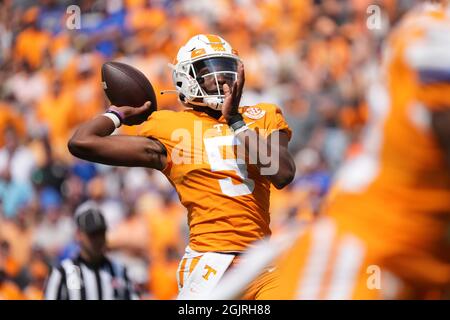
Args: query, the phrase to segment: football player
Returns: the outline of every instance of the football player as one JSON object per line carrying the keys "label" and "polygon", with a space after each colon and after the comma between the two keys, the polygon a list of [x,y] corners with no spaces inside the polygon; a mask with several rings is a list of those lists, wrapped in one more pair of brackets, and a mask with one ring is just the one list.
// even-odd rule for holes
{"label": "football player", "polygon": [[[140,123],[137,116],[148,111],[149,103],[139,108],[123,106],[111,106],[109,112],[81,125],[70,140],[68,146],[71,153],[80,158],[109,165],[128,166],[139,166],[157,169],[164,173],[176,189],[182,204],[187,208],[190,231],[189,245],[177,271],[180,299],[193,299],[203,297],[211,291],[226,271],[239,260],[239,255],[255,241],[270,236],[269,221],[269,195],[271,183],[277,188],[283,188],[292,181],[295,171],[294,161],[288,151],[288,142],[291,136],[291,132],[278,107],[267,103],[240,107],[240,101],[245,82],[244,67],[235,50],[221,37],[214,35],[197,35],[189,40],[179,51],[172,67],[173,79],[180,101],[186,108],[180,112],[162,110],[153,112],[144,125],[140,136],[111,135],[120,124],[132,125]],[[266,291],[276,285],[276,273],[268,270],[249,286],[244,298],[263,299]]]}
{"label": "football player", "polygon": [[299,236],[286,256],[279,261],[280,286],[266,296],[276,299],[414,299],[439,298],[450,283],[450,9],[448,5],[426,3],[415,8],[406,15],[387,40],[383,61],[381,81],[373,86],[369,93],[371,112],[362,154],[344,165],[337,179],[336,191],[326,204],[324,215],[306,232]]}

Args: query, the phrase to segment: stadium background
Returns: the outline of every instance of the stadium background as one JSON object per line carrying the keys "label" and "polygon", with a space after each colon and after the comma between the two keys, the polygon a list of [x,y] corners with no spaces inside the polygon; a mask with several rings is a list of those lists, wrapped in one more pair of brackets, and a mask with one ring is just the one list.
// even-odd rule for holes
{"label": "stadium background", "polygon": [[[130,267],[130,275],[139,285],[145,299],[171,299],[176,293],[176,268],[188,239],[185,209],[181,206],[172,187],[159,172],[138,168],[117,168],[93,164],[73,158],[67,150],[67,140],[78,124],[102,112],[107,105],[100,82],[100,69],[103,62],[117,60],[134,65],[146,74],[157,91],[172,88],[170,71],[166,63],[172,62],[178,49],[190,36],[200,33],[220,34],[237,49],[246,66],[246,86],[242,103],[273,102],[280,106],[294,133],[290,146],[297,163],[297,177],[288,188],[272,193],[272,227],[276,230],[288,219],[312,219],[329,187],[334,172],[342,160],[360,152],[359,138],[362,126],[366,120],[365,88],[376,73],[382,40],[398,18],[417,1],[409,0],[374,1],[364,0],[298,0],[216,0],[212,1],[174,0],[145,1],[139,0],[76,1],[81,10],[81,28],[72,30],[65,25],[71,15],[65,11],[72,1],[17,1],[5,0],[0,6],[0,299],[40,299],[49,266],[75,253],[73,213],[79,204],[87,200],[94,200],[102,207],[110,227],[107,235],[112,255]],[[374,4],[381,8],[381,24],[372,30],[367,27],[368,7]],[[174,95],[158,95],[159,109],[181,109]],[[135,134],[137,127],[122,127],[122,134]]]}

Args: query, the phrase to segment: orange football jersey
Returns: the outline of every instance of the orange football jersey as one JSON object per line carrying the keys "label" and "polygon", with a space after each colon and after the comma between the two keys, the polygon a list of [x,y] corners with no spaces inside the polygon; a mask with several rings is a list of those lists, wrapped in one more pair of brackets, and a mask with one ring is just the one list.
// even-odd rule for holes
{"label": "orange football jersey", "polygon": [[[247,248],[249,244],[270,234],[269,200],[270,184],[269,180],[260,174],[255,165],[246,160],[236,158],[235,151],[239,142],[232,134],[223,117],[217,120],[204,113],[189,109],[178,112],[166,110],[155,111],[143,126],[141,135],[154,138],[161,142],[167,150],[167,166],[162,171],[176,189],[181,202],[188,210],[188,221],[190,229],[190,237],[189,246],[194,250],[202,252],[211,251],[241,251]],[[266,137],[277,130],[285,130],[290,136],[291,132],[279,108],[271,104],[259,104],[252,107],[241,107],[240,111],[250,129],[258,130],[261,135]]]}
{"label": "orange football jersey", "polygon": [[298,237],[292,247],[277,263],[280,275],[279,286],[270,292],[269,298],[290,299],[416,299],[425,297],[434,290],[444,290],[450,283],[450,173],[444,154],[433,132],[431,125],[431,113],[437,110],[450,107],[450,11],[426,6],[415,10],[408,14],[387,40],[381,78],[370,89],[368,94],[371,114],[364,139],[363,152],[345,163],[338,174],[336,183],[323,208],[323,213],[315,223]]}
{"label": "orange football jersey", "polygon": [[386,258],[392,269],[402,270],[404,276],[417,282],[442,283],[450,280],[449,260],[450,256],[450,175],[445,155],[431,129],[431,113],[435,110],[450,108],[450,50],[450,12],[437,7],[426,6],[417,8],[408,14],[387,40],[383,64],[381,81],[371,89],[369,101],[371,105],[371,114],[365,138],[363,153],[345,165],[338,176],[336,192],[330,201],[328,211],[344,230],[350,230],[375,248],[387,253],[386,257],[415,257],[411,259]]}

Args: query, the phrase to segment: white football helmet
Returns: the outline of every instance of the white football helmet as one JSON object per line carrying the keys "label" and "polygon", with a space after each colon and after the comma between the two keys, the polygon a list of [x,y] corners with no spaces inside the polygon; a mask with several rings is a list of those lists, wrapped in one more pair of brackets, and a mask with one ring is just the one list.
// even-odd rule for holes
{"label": "white football helmet", "polygon": [[223,84],[227,83],[231,88],[237,78],[237,67],[239,59],[236,51],[221,37],[214,35],[205,35],[201,34],[193,37],[178,51],[177,57],[174,65],[170,64],[170,66],[173,70],[172,78],[180,100],[184,105],[191,106],[207,106],[215,110],[220,110],[225,98],[222,88]]}

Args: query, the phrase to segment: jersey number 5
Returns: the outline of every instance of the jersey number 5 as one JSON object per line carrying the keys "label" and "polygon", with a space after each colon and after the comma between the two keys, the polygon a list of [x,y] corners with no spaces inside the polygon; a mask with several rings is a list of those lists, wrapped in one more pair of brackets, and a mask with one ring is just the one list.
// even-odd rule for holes
{"label": "jersey number 5", "polygon": [[211,171],[233,171],[244,181],[239,184],[233,184],[231,177],[219,179],[219,184],[223,193],[228,196],[233,197],[245,195],[252,193],[254,189],[254,181],[248,178],[248,174],[246,165],[244,159],[224,159],[220,151],[222,147],[239,145],[241,143],[233,136],[218,136],[220,137],[206,138],[204,140],[205,148],[211,168]]}

